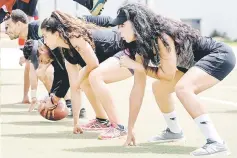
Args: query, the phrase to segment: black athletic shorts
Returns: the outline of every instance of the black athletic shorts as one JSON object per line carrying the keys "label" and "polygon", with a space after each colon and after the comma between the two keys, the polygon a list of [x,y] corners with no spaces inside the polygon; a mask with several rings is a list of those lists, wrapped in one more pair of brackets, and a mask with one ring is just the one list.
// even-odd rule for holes
{"label": "black athletic shorts", "polygon": [[38,12],[36,8],[38,1],[39,0],[30,0],[30,2],[28,3],[26,3],[20,0],[18,0],[17,3],[17,9],[19,9],[26,13],[27,15],[32,17],[37,16],[38,16]]}
{"label": "black athletic shorts", "polygon": [[[199,60],[198,60],[194,66],[199,68],[201,69],[210,75],[221,81],[222,80],[232,71],[235,66],[236,62],[236,58],[232,48],[225,44],[220,42],[219,45],[219,47],[212,52],[209,53],[211,54],[206,55]],[[187,69],[178,67],[179,70],[185,73],[188,71]]]}
{"label": "black athletic shorts", "polygon": [[[219,43],[219,47],[212,52],[198,60],[194,66],[199,68],[203,70],[210,75],[221,81],[222,80],[232,71],[235,66],[236,62],[236,58],[234,53],[232,49],[227,45],[223,43]],[[124,51],[121,51],[116,54],[113,57],[120,59],[120,57],[126,55]],[[185,73],[189,70],[181,67],[177,67],[178,70]],[[130,73],[134,73],[135,72],[131,69],[128,69],[132,72]]]}

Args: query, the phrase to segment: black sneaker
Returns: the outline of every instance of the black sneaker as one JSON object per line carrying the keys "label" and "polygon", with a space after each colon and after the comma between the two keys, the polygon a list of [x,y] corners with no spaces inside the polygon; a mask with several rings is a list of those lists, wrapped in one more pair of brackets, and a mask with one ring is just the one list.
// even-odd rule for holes
{"label": "black sneaker", "polygon": [[73,0],[76,2],[82,5],[88,9],[89,11],[90,9],[91,14],[94,16],[100,15],[102,10],[103,10],[104,6],[104,4],[105,4],[107,0]]}

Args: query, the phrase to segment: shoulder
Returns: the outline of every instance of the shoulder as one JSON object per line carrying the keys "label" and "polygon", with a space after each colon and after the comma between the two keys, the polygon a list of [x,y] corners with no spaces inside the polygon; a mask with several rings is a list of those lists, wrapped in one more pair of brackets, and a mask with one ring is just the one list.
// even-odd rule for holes
{"label": "shoulder", "polygon": [[[163,35],[165,39],[168,43],[170,46],[174,46],[174,41],[169,35],[165,34],[163,34]],[[157,41],[158,45],[162,47],[165,47],[164,44],[160,38],[158,36]]]}
{"label": "shoulder", "polygon": [[72,46],[77,47],[83,47],[84,44],[85,46],[86,42],[82,37],[80,37],[78,38],[74,37],[70,39],[70,43],[71,41]]}

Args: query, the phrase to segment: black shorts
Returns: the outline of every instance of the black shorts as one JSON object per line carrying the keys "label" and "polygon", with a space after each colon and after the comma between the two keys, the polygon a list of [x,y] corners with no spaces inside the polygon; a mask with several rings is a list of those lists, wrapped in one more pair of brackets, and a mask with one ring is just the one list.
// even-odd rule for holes
{"label": "black shorts", "polygon": [[4,19],[7,14],[1,7],[0,9],[0,25],[4,20]]}
{"label": "black shorts", "polygon": [[[220,47],[215,50],[215,52],[209,52],[211,53],[198,60],[197,62],[194,66],[199,68],[203,70],[210,75],[221,81],[222,80],[232,71],[235,66],[236,62],[236,58],[234,53],[232,49],[227,45],[223,43],[222,43]],[[185,73],[188,71],[187,69],[178,67],[179,70]]]}
{"label": "black shorts", "polygon": [[[112,57],[114,57],[120,60],[120,59],[122,56],[127,55],[124,51],[121,51],[117,53]],[[134,74],[134,70],[133,69],[129,69],[129,71],[133,74]]]}
{"label": "black shorts", "polygon": [[17,9],[19,9],[26,13],[27,15],[32,17],[37,16],[38,16],[38,12],[36,8],[38,1],[39,0],[30,0],[30,1],[29,3],[25,3],[25,2],[19,0],[18,2],[17,0]]}

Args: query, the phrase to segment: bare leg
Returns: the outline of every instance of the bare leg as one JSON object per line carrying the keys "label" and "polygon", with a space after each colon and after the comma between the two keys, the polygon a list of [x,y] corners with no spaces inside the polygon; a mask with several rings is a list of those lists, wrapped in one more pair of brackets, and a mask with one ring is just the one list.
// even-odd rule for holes
{"label": "bare leg", "polygon": [[169,113],[173,111],[174,111],[174,102],[172,94],[174,92],[176,83],[178,82],[181,77],[182,77],[184,73],[180,71],[177,71],[174,80],[170,82],[163,80],[159,80],[155,81],[152,85],[153,93],[155,97],[157,103],[162,113]]}
{"label": "bare leg", "polygon": [[[172,81],[160,80],[155,81],[152,85],[153,93],[155,97],[157,104],[159,107],[163,115],[167,125],[167,129],[162,133],[157,136],[152,137],[149,141],[152,142],[169,142],[183,140],[184,137],[182,133],[182,130],[178,122],[178,119],[175,110],[174,99],[172,93],[174,92],[176,83],[177,83],[184,74],[183,72],[179,71],[177,71],[175,77]],[[148,75],[154,78],[157,78],[156,74],[152,73],[153,72],[148,72]]]}
{"label": "bare leg", "polygon": [[223,152],[228,154],[228,149],[219,135],[211,120],[206,111],[203,104],[200,101],[196,95],[212,87],[218,83],[219,83],[219,80],[210,75],[201,69],[197,67],[193,67],[183,76],[177,84],[175,90],[177,96],[187,111],[191,116],[207,140],[207,145],[206,143],[205,149],[201,148],[198,149],[191,153],[193,155],[199,156],[205,154],[209,155]]}
{"label": "bare leg", "polygon": [[95,113],[97,119],[98,118],[103,119],[107,119],[107,115],[103,107],[99,101],[94,94],[94,92],[92,90],[89,82],[87,78],[86,81],[85,79],[81,85],[81,88],[84,92],[86,94],[87,98],[92,106],[93,109]]}
{"label": "bare leg", "polygon": [[95,69],[90,73],[89,78],[90,83],[93,91],[97,98],[101,103],[105,110],[108,116],[110,121],[113,123],[119,124],[120,122],[117,116],[116,108],[111,96],[111,95],[107,87],[106,88],[106,83],[111,83],[116,82],[127,79],[128,78],[132,76],[132,74],[128,69],[120,67],[119,61],[117,58],[111,57],[104,62],[99,65],[99,67]]}
{"label": "bare leg", "polygon": [[201,115],[206,113],[204,107],[199,100],[196,94],[197,94],[210,88],[219,83],[219,80],[213,77],[202,70],[196,67],[193,67],[183,76],[177,84],[175,90],[177,96],[188,112],[192,117],[193,118],[195,118]]}

